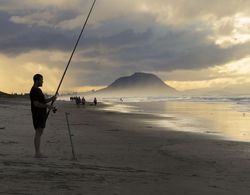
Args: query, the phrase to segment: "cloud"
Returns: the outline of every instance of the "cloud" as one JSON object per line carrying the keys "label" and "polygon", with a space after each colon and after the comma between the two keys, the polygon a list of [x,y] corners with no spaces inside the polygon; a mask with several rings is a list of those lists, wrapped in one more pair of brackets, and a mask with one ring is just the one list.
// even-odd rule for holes
{"label": "cloud", "polygon": [[23,11],[27,10],[36,9],[43,9],[49,7],[57,7],[63,10],[64,9],[75,9],[76,6],[81,2],[83,3],[88,1],[84,0],[70,0],[72,1],[64,0],[35,0],[37,1],[29,0],[21,0],[23,1],[15,0],[1,0],[1,5],[0,10],[4,11],[13,12]]}
{"label": "cloud", "polygon": [[[32,79],[34,74],[39,72],[43,74],[45,78],[46,82],[44,86],[44,90],[49,92],[54,91],[60,77],[61,73],[60,69],[56,66],[52,66],[52,63],[47,65],[44,62],[50,61],[44,59],[44,53],[36,52],[32,52],[27,54],[9,58],[9,57],[4,55],[0,55],[0,87],[1,91],[5,91],[10,93],[15,92],[29,92],[30,89],[33,83]],[[38,60],[32,60],[35,56]]]}
{"label": "cloud", "polygon": [[[128,75],[136,71],[152,72],[159,73],[166,81],[168,72],[183,71],[198,71],[240,60],[248,56],[250,48],[248,34],[250,34],[250,2],[246,1],[227,0],[202,0],[198,1],[194,0],[187,1],[183,0],[145,0],[131,1],[102,0],[97,2],[96,6],[90,18],[89,22],[72,61],[70,85],[109,85],[116,77]],[[0,53],[7,58],[15,57],[19,59],[28,54],[31,64],[41,64],[46,68],[53,67],[63,70],[71,52],[85,18],[93,1],[89,0],[39,0],[35,1],[29,0],[18,1],[14,0],[2,0],[0,11],[0,25],[4,27],[0,33]],[[31,54],[36,54],[32,59]]]}
{"label": "cloud", "polygon": [[57,8],[53,7],[49,7],[43,10],[34,10],[30,11],[27,13],[21,13],[11,16],[9,20],[13,23],[26,25],[29,26],[38,26],[50,28],[56,28],[58,27],[58,23],[62,22],[60,21],[70,20],[73,18],[78,17],[78,13],[76,11],[72,10],[61,10]]}

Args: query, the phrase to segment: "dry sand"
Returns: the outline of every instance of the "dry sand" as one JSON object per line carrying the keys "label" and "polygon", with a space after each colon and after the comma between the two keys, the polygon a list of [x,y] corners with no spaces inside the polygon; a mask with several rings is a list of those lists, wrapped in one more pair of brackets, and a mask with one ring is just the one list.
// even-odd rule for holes
{"label": "dry sand", "polygon": [[[216,140],[211,137],[190,133],[178,132],[143,123],[143,120],[153,118],[156,116],[109,112],[99,109],[104,105],[79,107],[69,102],[60,102],[58,113],[50,115],[43,137],[42,144],[43,153],[47,155],[47,159],[37,159],[33,157],[33,139],[34,131],[32,125],[29,101],[20,99],[0,99],[0,194],[54,194],[58,195],[81,194],[99,194],[103,195],[137,194],[204,195],[212,194],[225,195],[237,194],[246,195],[250,194],[250,143]],[[69,121],[73,135],[73,140],[78,161],[71,161],[71,150],[65,117],[65,112],[70,112]],[[170,117],[165,120],[172,120]]]}

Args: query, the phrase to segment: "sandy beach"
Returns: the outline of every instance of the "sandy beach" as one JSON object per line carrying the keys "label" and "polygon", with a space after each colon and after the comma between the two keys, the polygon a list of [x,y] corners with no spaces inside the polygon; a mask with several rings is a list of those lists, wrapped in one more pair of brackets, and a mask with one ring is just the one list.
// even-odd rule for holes
{"label": "sandy beach", "polygon": [[[34,132],[32,124],[29,99],[0,99],[0,194],[56,194],[60,195],[101,194],[113,195],[128,194],[144,194],[199,195],[234,195],[238,194],[245,195],[250,194],[250,143],[216,139],[212,136],[186,132],[176,131],[157,125],[142,122],[156,119],[160,116],[126,113],[120,113],[101,110],[106,105],[90,106],[91,105],[77,107],[72,102],[57,102],[59,112],[50,115],[42,140],[42,151],[49,157],[44,159],[34,159],[33,138]],[[72,161],[71,149],[65,116],[65,112],[70,113],[69,117],[70,127],[72,132],[77,161]],[[165,120],[175,120],[166,116]]]}

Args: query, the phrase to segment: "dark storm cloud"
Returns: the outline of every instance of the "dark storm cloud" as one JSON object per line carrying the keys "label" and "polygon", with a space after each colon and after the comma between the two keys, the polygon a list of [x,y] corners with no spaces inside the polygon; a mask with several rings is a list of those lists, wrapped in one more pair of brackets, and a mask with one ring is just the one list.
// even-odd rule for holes
{"label": "dark storm cloud", "polygon": [[[76,62],[73,66],[77,73],[78,81],[82,81],[82,83],[97,85],[109,84],[115,79],[120,76],[125,76],[137,71],[169,71],[183,69],[201,69],[223,64],[231,61],[240,59],[249,54],[250,43],[247,43],[226,48],[222,48],[214,44],[206,38],[208,34],[205,32],[195,32],[191,30],[184,30],[178,31],[170,30],[161,36],[157,35],[152,28],[144,32],[136,32],[132,30],[126,30],[117,34],[105,37],[100,37],[96,38],[90,35],[79,49],[82,53],[83,57],[93,59],[93,61],[83,62]],[[99,63],[95,62],[98,58]]]}
{"label": "dark storm cloud", "polygon": [[150,38],[144,40],[146,41],[140,44],[130,45],[132,47],[125,47],[111,54],[114,59],[119,60],[124,63],[133,65],[139,64],[146,69],[152,69],[152,67],[157,70],[191,69],[196,69],[205,68],[211,66],[223,64],[231,61],[239,59],[248,55],[250,50],[249,43],[246,43],[241,45],[233,46],[229,48],[222,48],[206,39],[207,34],[200,33],[187,31],[183,31],[179,32],[172,32],[168,33],[164,36],[160,37],[153,36]]}
{"label": "dark storm cloud", "polygon": [[93,38],[89,40],[89,46],[93,45],[94,49],[87,52],[86,55],[97,56],[101,58],[106,58],[117,63],[118,66],[121,65],[121,71],[129,69],[133,70],[156,71],[166,71],[180,69],[200,69],[223,64],[231,61],[240,59],[248,55],[250,50],[249,43],[234,46],[227,48],[222,48],[207,39],[208,32],[198,32],[194,31],[191,29],[173,30],[166,30],[165,35],[157,35],[153,29],[139,33],[132,30],[126,30],[117,34],[107,37],[101,37],[96,43]]}
{"label": "dark storm cloud", "polygon": [[[0,36],[0,52],[9,55],[18,55],[33,50],[37,49],[46,50],[56,50],[67,51],[71,49],[73,45],[74,32],[68,31],[63,31],[58,28],[54,28],[43,26],[32,25],[18,24],[11,22],[10,19],[12,16],[8,13],[4,12],[0,12],[0,23],[1,27]],[[61,14],[61,19],[57,16],[57,20],[60,20],[67,18],[72,17],[75,15],[73,12],[65,12],[65,14]]]}
{"label": "dark storm cloud", "polygon": [[16,37],[11,37],[0,41],[1,47],[1,51],[6,54],[9,55],[16,55],[30,51],[35,49],[50,50],[68,50],[67,45],[71,45],[72,43],[70,39],[64,35],[56,32],[49,32],[41,30],[37,31],[38,30],[30,30],[28,33],[27,31],[23,34],[21,33],[15,36]]}
{"label": "dark storm cloud", "polygon": [[[97,25],[88,25],[77,50],[82,58],[89,58],[87,62],[75,58],[72,67],[77,75],[77,79],[86,84],[100,85],[110,83],[116,77],[132,73],[136,71],[168,71],[180,69],[200,69],[222,64],[247,56],[250,50],[249,43],[228,47],[230,48],[221,48],[209,39],[210,30],[205,28],[199,31],[196,30],[201,24],[186,25],[181,28],[156,23],[151,15],[143,15],[143,17],[136,17],[132,15],[127,16],[122,19],[111,19],[107,21],[101,22]],[[19,55],[36,49],[43,50],[70,52],[75,42],[80,29],[79,28],[71,30],[56,27],[56,25],[62,21],[75,18],[78,13],[71,11],[61,12],[53,8],[46,8],[46,10],[55,15],[48,25],[44,25],[34,24],[30,25],[19,23],[12,23],[13,16],[17,16],[21,18],[25,18],[27,12],[11,14],[4,12],[0,12],[0,24],[2,28],[0,32],[0,52],[9,55]],[[133,16],[134,18],[133,22],[130,21]],[[149,23],[144,22],[149,20]]]}

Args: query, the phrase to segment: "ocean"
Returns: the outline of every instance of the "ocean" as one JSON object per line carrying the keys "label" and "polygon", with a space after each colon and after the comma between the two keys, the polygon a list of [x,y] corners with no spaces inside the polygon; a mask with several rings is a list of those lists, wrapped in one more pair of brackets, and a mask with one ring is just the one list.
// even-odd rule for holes
{"label": "ocean", "polygon": [[127,97],[119,98],[106,98],[98,99],[99,102],[102,102],[107,105],[104,109],[109,111],[127,113],[145,114],[156,115],[158,119],[154,119],[145,121],[143,122],[165,128],[169,130],[178,131],[197,133],[212,137],[212,138],[246,142],[250,141],[250,96],[179,96],[177,97],[141,97],[125,98]]}

